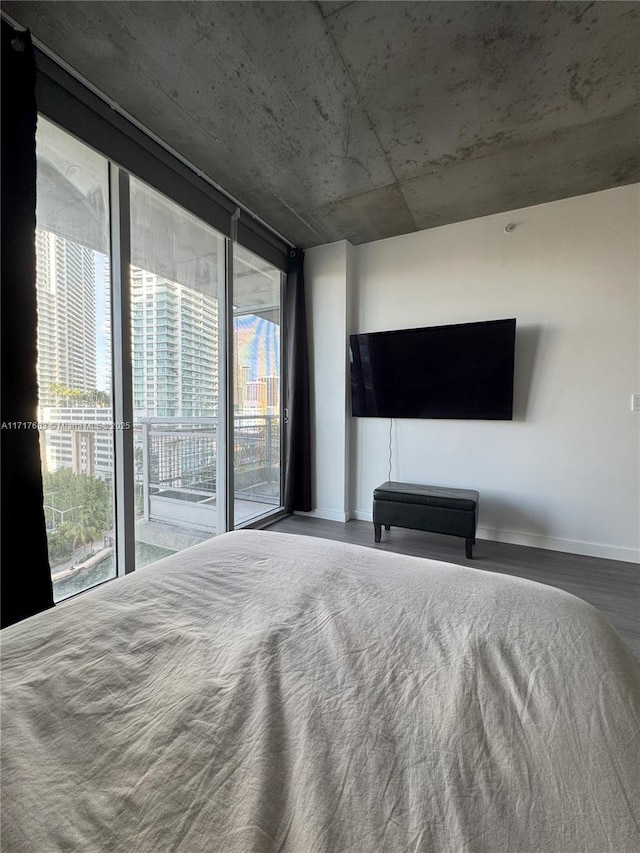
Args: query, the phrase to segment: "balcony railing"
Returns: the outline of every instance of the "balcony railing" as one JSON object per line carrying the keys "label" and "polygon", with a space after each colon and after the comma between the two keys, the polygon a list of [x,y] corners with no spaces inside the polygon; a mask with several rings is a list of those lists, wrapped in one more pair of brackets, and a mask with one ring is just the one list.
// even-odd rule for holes
{"label": "balcony railing", "polygon": [[[145,520],[178,523],[201,529],[214,529],[217,523],[215,516],[217,488],[218,448],[218,419],[214,417],[151,417],[140,419],[141,428],[136,435],[136,468],[138,484],[142,492],[143,515]],[[276,506],[280,505],[280,417],[276,415],[237,415],[234,420],[234,500]]]}
{"label": "balcony railing", "polygon": [[[157,416],[139,419],[134,428],[134,454],[138,520],[182,526],[197,531],[216,532],[220,521],[218,511],[218,417],[169,417]],[[234,491],[236,523],[259,516],[281,503],[280,415],[252,414],[235,416],[233,433]],[[109,408],[51,408],[46,419],[58,424],[73,423],[73,429],[50,429],[43,434],[43,453],[49,460],[53,470],[69,467],[76,474],[88,474],[110,482],[113,476],[113,440]],[[49,526],[52,531],[62,516],[54,517],[55,510],[50,510]]]}

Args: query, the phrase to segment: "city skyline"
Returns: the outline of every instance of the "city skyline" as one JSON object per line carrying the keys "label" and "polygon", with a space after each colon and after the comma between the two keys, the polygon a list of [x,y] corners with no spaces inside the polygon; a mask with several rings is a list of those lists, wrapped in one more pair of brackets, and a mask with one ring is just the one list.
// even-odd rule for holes
{"label": "city skyline", "polygon": [[[42,432],[42,454],[45,470],[54,471],[64,466],[108,480],[113,477],[113,451],[111,395],[111,337],[109,261],[105,255],[39,227],[36,232],[37,288],[39,318],[38,339],[39,417],[52,428]],[[218,306],[216,298],[140,268],[131,267],[132,382],[135,424],[147,418],[214,417],[218,416]],[[234,316],[234,409],[236,416],[278,415],[280,402],[279,325],[266,318],[246,313]],[[64,423],[73,424],[73,431],[61,428]]]}

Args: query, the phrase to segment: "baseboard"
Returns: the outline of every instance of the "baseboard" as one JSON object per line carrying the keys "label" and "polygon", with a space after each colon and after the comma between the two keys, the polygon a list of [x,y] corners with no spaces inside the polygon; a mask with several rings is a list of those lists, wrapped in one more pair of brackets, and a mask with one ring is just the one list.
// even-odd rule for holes
{"label": "baseboard", "polygon": [[354,520],[358,520],[372,522],[373,520],[373,515],[372,511],[351,510],[351,516]]}
{"label": "baseboard", "polygon": [[582,555],[628,562],[640,562],[640,551],[635,549],[575,540],[556,538],[535,534],[519,533],[492,529],[479,526],[477,532],[477,538],[500,542]]}
{"label": "baseboard", "polygon": [[344,523],[354,516],[351,512],[340,512],[331,510],[315,509],[309,512],[301,512],[295,511],[293,515],[300,515],[305,517],[322,519],[332,521],[340,522]]}
{"label": "baseboard", "polygon": [[[511,531],[497,530],[479,526],[477,530],[477,538],[542,549],[635,563],[640,562],[640,551],[635,549],[574,540],[543,536],[536,534],[519,533]],[[357,520],[372,522],[373,516],[371,511],[355,510],[351,512],[351,517]]]}

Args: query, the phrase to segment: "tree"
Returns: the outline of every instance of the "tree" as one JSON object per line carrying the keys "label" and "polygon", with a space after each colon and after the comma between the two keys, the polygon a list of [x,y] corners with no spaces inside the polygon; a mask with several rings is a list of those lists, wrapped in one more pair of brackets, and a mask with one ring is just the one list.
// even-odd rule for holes
{"label": "tree", "polygon": [[87,554],[87,548],[92,547],[95,540],[101,538],[104,530],[91,516],[89,513],[83,513],[79,519],[72,525],[73,535],[73,547],[74,549],[82,542],[85,557]]}
{"label": "tree", "polygon": [[58,406],[60,405],[60,397],[64,395],[67,390],[65,386],[57,382],[55,382],[50,384],[50,391],[53,395],[55,399],[55,405]]}
{"label": "tree", "polygon": [[110,396],[106,391],[95,389],[84,390],[69,388],[58,382],[50,383],[49,389],[55,400],[56,407],[61,406],[61,399],[68,406],[73,406],[84,405],[96,407],[106,407],[110,405]]}
{"label": "tree", "polygon": [[111,528],[113,523],[112,498],[109,486],[100,479],[83,474],[77,475],[70,469],[64,468],[43,475],[45,514],[55,522],[55,529],[48,534],[50,559],[56,564],[63,561],[81,542],[86,554],[88,546],[102,537],[103,533]]}

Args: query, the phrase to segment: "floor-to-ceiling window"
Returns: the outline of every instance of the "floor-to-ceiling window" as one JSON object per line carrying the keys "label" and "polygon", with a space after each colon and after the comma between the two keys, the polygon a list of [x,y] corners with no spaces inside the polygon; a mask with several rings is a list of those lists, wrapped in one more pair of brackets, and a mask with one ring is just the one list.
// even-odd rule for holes
{"label": "floor-to-ceiling window", "polygon": [[[56,601],[225,531],[263,517],[281,506],[281,272],[133,175],[118,183],[119,167],[41,116],[37,140],[38,170],[37,266],[40,420],[46,523]],[[114,244],[114,223],[124,218],[128,238]],[[120,341],[130,342],[130,353],[123,359]],[[131,415],[118,424],[115,411]],[[116,499],[127,492],[132,501]]]}
{"label": "floor-to-ceiling window", "polygon": [[225,277],[225,240],[217,232],[165,197],[139,181],[131,179],[131,251],[130,290],[132,341],[134,448],[136,483],[136,558],[139,563],[156,554],[159,547],[174,552],[216,534],[224,525],[224,518],[220,518],[218,495],[218,469],[221,451],[219,421],[225,405],[220,396],[219,336]]}
{"label": "floor-to-ceiling window", "polygon": [[39,419],[44,493],[44,508],[55,600],[63,598],[116,575],[112,549],[113,513],[113,415],[111,395],[111,289],[109,263],[108,160],[41,118],[37,130],[37,201],[36,260],[37,271]]}

